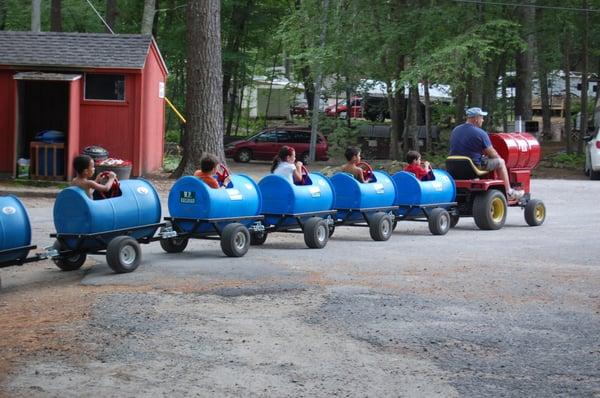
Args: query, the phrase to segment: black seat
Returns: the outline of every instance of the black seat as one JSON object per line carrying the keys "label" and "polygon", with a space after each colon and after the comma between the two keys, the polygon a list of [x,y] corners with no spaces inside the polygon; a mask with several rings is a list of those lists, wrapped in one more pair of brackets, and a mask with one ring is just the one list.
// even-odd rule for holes
{"label": "black seat", "polygon": [[449,156],[446,160],[446,168],[449,174],[455,179],[461,180],[478,179],[484,176],[489,173],[489,171],[480,169],[476,167],[471,158],[464,156]]}

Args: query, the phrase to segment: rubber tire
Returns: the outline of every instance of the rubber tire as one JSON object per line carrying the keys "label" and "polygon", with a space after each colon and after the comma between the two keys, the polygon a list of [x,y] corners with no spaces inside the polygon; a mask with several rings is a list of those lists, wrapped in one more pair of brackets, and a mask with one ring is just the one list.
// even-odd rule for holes
{"label": "rubber tire", "polygon": [[390,237],[392,233],[393,229],[392,230],[393,222],[391,216],[383,212],[377,212],[370,218],[369,223],[369,229],[371,238],[376,241],[387,241]]}
{"label": "rubber tire", "polygon": [[398,223],[398,219],[396,218],[394,218],[392,225],[392,231],[394,231],[397,227]]}
{"label": "rubber tire", "polygon": [[458,223],[460,219],[460,215],[450,215],[450,228],[454,228]]}
{"label": "rubber tire", "polygon": [[[140,245],[134,238],[127,236],[117,236],[110,241],[107,248],[106,259],[109,266],[115,273],[129,273],[137,269],[141,261],[141,250]],[[134,257],[132,259],[129,263],[125,262],[121,255],[124,249],[128,251],[133,250]],[[127,254],[131,256],[131,253]]]}
{"label": "rubber tire", "polygon": [[221,236],[221,248],[224,254],[230,257],[241,257],[245,255],[249,249],[251,236],[247,228],[243,225],[239,223],[231,223],[224,227]]}
{"label": "rubber tire", "polygon": [[257,246],[263,245],[267,239],[268,235],[267,231],[263,231],[261,232],[251,232],[250,235],[250,245]]}
{"label": "rubber tire", "polygon": [[[63,256],[53,257],[52,260],[56,266],[63,271],[73,271],[79,269],[85,263],[87,256],[84,252],[70,257],[61,257]],[[56,240],[52,247],[60,252],[62,248],[58,240]]]}
{"label": "rubber tire", "polygon": [[526,205],[524,211],[525,220],[529,226],[539,226],[543,224],[545,220],[546,214],[546,210],[545,205],[542,200],[536,199],[530,199]]}
{"label": "rubber tire", "polygon": [[[483,230],[497,230],[503,227],[506,220],[507,212],[507,203],[505,195],[500,191],[496,189],[490,189],[484,193],[476,196],[473,203],[473,215],[476,225]],[[499,219],[494,220],[492,213],[494,204],[501,205],[501,209],[503,213]]]}
{"label": "rubber tire", "polygon": [[429,228],[430,232],[434,235],[445,235],[450,228],[451,220],[448,211],[442,208],[434,208],[431,212],[428,219]]}
{"label": "rubber tire", "polygon": [[309,248],[318,249],[325,247],[328,241],[329,237],[329,227],[327,223],[324,219],[317,217],[311,217],[305,222],[303,226],[304,238],[305,243]]}
{"label": "rubber tire", "polygon": [[[242,149],[241,149],[235,154],[234,159],[236,162],[247,163],[252,159],[252,152],[250,149],[244,148]],[[245,154],[242,156],[240,155]]]}
{"label": "rubber tire", "polygon": [[600,180],[600,171],[594,171],[590,169],[590,179],[593,180]]}
{"label": "rubber tire", "polygon": [[160,245],[163,250],[168,253],[179,253],[184,251],[187,246],[189,242],[189,238],[171,238],[167,239],[160,239]]}
{"label": "rubber tire", "polygon": [[375,116],[375,121],[378,122],[383,123],[385,120],[385,114],[382,112]]}

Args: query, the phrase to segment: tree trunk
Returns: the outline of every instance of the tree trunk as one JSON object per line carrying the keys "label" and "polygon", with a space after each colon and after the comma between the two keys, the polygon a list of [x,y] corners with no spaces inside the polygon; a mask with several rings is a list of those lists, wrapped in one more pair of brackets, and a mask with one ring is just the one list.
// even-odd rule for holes
{"label": "tree trunk", "polygon": [[[313,113],[311,116],[311,136],[309,150],[310,161],[313,162],[316,160],[316,148],[319,119],[320,96],[322,80],[323,67],[321,63],[318,63],[316,72],[315,81],[314,105]],[[319,40],[319,45],[322,52],[325,46],[327,26],[327,18],[329,7],[329,0],[322,0],[322,9],[321,30]]]}
{"label": "tree trunk", "polygon": [[457,125],[461,123],[465,120],[466,94],[465,88],[458,88],[454,90],[455,98],[455,124]]}
{"label": "tree trunk", "polygon": [[32,10],[31,11],[31,31],[34,32],[41,32],[41,0],[32,0],[31,3]]}
{"label": "tree trunk", "polygon": [[151,35],[153,27],[156,8],[155,0],[144,0],[144,6],[141,25],[141,34]]}
{"label": "tree trunk", "polygon": [[246,0],[243,7],[233,7],[231,18],[231,22],[232,30],[226,39],[224,52],[227,56],[223,65],[223,97],[224,101],[228,101],[231,96],[230,91],[232,78],[236,75],[239,64],[239,52],[241,45],[245,40],[246,30],[246,23],[250,15],[250,12],[254,4],[254,0]]}
{"label": "tree trunk", "polygon": [[[391,78],[386,81],[387,88],[388,104],[390,111],[391,126],[390,143],[390,147],[389,158],[395,160],[400,160],[400,152],[398,149],[399,138],[404,131],[405,96],[403,84],[398,84],[394,90],[392,80]],[[399,55],[396,62],[397,74],[398,76],[404,69],[404,56]]]}
{"label": "tree trunk", "polygon": [[[517,55],[516,60],[516,76],[515,99],[515,116],[521,116],[523,120],[530,120],[532,115],[531,106],[531,101],[532,89],[531,84],[533,77],[533,56],[535,49],[535,35],[532,33],[535,26],[535,8],[525,6],[519,8],[523,27],[523,37],[527,44],[527,49],[523,52]],[[526,4],[532,4],[533,0],[528,0]]]}
{"label": "tree trunk", "polygon": [[425,122],[426,136],[426,152],[432,153],[432,148],[431,125],[431,106],[429,88],[429,80],[425,79],[423,83],[424,87]]}
{"label": "tree trunk", "polygon": [[186,110],[187,122],[182,161],[173,174],[177,177],[183,174],[191,174],[199,168],[201,158],[204,153],[210,153],[216,156],[220,161],[224,161],[223,138],[222,78],[220,24],[220,0],[208,0],[200,2],[192,1],[187,2],[187,79]]}
{"label": "tree trunk", "polygon": [[[114,31],[116,26],[118,14],[118,9],[117,0],[106,0],[106,22],[110,28]],[[110,33],[110,29],[106,29],[106,33]]]}
{"label": "tree trunk", "polygon": [[564,132],[566,141],[566,145],[567,153],[572,153],[571,134],[571,97],[570,90],[571,92],[570,71],[571,66],[570,55],[571,48],[570,45],[571,36],[568,32],[565,39],[564,59],[565,87],[564,112]]}
{"label": "tree trunk", "polygon": [[[583,30],[582,63],[581,97],[581,116],[580,129],[577,144],[577,154],[583,154],[583,137],[587,135],[588,125],[588,57],[589,37],[588,33],[589,27],[589,13],[584,10],[583,19]],[[588,0],[582,0],[582,8],[587,11],[588,5]]]}
{"label": "tree trunk", "polygon": [[0,0],[0,30],[5,30],[6,25],[7,5],[6,0]]}
{"label": "tree trunk", "polygon": [[61,16],[62,9],[61,0],[52,0],[51,3],[51,21],[50,19],[51,25],[50,30],[54,32],[62,32],[62,14]]}
{"label": "tree trunk", "polygon": [[540,67],[539,75],[540,89],[541,93],[542,121],[542,131],[541,133],[542,137],[549,137],[551,134],[551,100],[549,96],[548,85],[548,75],[546,70]]}

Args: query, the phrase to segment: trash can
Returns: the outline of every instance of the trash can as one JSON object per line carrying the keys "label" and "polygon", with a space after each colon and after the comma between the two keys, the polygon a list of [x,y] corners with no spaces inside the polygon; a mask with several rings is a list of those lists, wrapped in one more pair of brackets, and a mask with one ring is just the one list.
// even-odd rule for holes
{"label": "trash can", "polygon": [[390,145],[390,137],[391,133],[389,125],[378,125],[364,124],[359,127],[358,141],[363,157],[367,159],[386,159],[389,157]]}
{"label": "trash can", "polygon": [[90,156],[93,159],[95,163],[97,163],[108,158],[109,154],[109,152],[104,148],[100,146],[94,145],[86,147],[82,150],[82,154]]}

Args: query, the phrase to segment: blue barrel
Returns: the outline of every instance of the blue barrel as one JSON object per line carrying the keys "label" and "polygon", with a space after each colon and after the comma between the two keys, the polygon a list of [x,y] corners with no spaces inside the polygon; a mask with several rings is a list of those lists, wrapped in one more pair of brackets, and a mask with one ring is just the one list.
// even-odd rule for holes
{"label": "blue barrel", "polygon": [[[226,189],[215,189],[210,187],[197,177],[187,176],[178,179],[170,190],[168,201],[169,212],[171,217],[202,219],[217,218],[230,218],[259,215],[261,207],[261,195],[257,185],[251,177],[239,174],[231,174],[231,182]],[[185,231],[191,232],[194,223],[177,222]],[[196,232],[205,232],[213,230],[212,225],[204,223]],[[255,222],[251,220],[239,221],[247,226]]]}
{"label": "blue barrel", "polygon": [[[29,218],[26,209],[23,204],[16,196],[9,195],[7,196],[0,196],[0,251],[9,250],[20,247],[31,245],[31,230]],[[10,262],[17,259],[23,259],[28,255],[28,249],[0,255],[0,264]]]}
{"label": "blue barrel", "polygon": [[[417,206],[454,202],[456,197],[456,188],[454,180],[446,171],[438,169],[433,170],[434,179],[429,181],[420,181],[412,173],[401,171],[393,175],[392,179],[396,187],[396,194],[394,204],[402,207],[399,210],[399,214],[404,215],[407,209],[403,209],[403,207],[410,206]],[[415,215],[422,213],[416,209],[411,212]]]}
{"label": "blue barrel", "polygon": [[343,209],[351,209],[381,207],[393,206],[395,195],[395,187],[393,182],[387,173],[378,171],[373,171],[374,177],[372,181],[367,183],[362,183],[347,173],[337,173],[331,179],[335,192],[336,199],[334,208],[338,210],[337,219],[356,220],[363,218],[359,212],[350,218],[346,218],[348,212]]}
{"label": "blue barrel", "polygon": [[[69,187],[61,191],[57,197],[54,207],[54,222],[57,233],[72,234],[90,234],[102,232],[108,232],[102,237],[111,237],[110,231],[126,228],[158,223],[161,218],[161,209],[160,200],[156,190],[152,184],[142,179],[120,181],[121,196],[100,200],[91,200],[82,189],[77,187]],[[134,231],[130,236],[139,239],[153,236],[157,228],[152,227]],[[91,239],[86,239],[83,249],[93,249],[102,247],[102,244]],[[72,249],[76,243],[76,239],[69,239],[66,244]]]}
{"label": "blue barrel", "polygon": [[[291,183],[282,176],[271,174],[266,176],[261,179],[258,185],[263,198],[262,214],[292,214],[316,212],[332,210],[335,200],[335,195],[333,187],[330,181],[326,177],[319,173],[309,173],[309,184],[303,185],[296,185]],[[280,217],[272,216],[265,216],[265,222],[268,226],[276,224],[280,221]],[[293,224],[297,221],[288,218],[283,224]]]}

